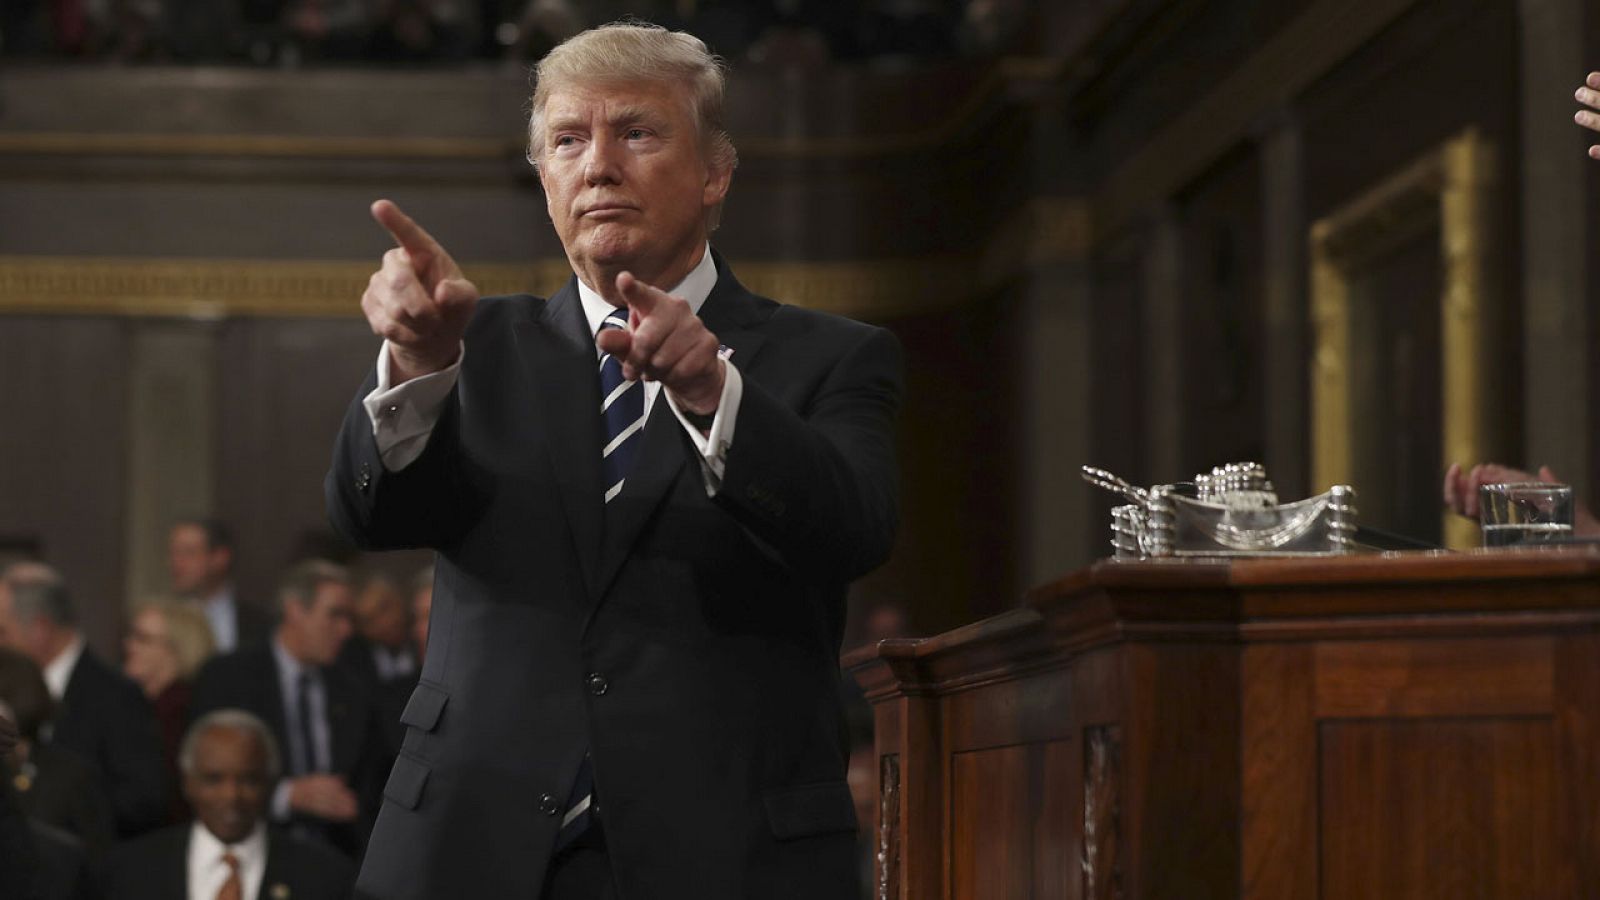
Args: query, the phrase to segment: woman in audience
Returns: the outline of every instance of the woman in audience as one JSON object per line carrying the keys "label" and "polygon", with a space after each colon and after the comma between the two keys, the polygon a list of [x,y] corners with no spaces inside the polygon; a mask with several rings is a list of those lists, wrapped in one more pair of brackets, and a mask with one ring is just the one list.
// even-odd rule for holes
{"label": "woman in audience", "polygon": [[169,804],[169,820],[175,822],[188,820],[188,810],[180,792],[177,763],[178,751],[186,723],[193,679],[200,666],[214,652],[214,642],[209,624],[203,613],[193,607],[170,602],[146,602],[137,608],[124,641],[124,673],[138,684],[152,703],[161,730],[165,755],[174,788]]}

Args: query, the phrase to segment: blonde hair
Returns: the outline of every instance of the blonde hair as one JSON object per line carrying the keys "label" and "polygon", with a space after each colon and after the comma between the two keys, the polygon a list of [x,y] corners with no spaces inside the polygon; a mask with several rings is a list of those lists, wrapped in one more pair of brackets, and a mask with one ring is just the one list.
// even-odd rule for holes
{"label": "blonde hair", "polygon": [[177,677],[181,680],[192,680],[200,667],[216,650],[211,625],[202,611],[194,606],[167,600],[148,600],[138,605],[134,612],[135,618],[147,611],[153,611],[162,617],[166,632],[166,643],[173,653],[178,667]]}
{"label": "blonde hair", "polygon": [[[713,168],[731,171],[737,167],[737,152],[724,127],[724,99],[727,69],[722,59],[710,52],[702,40],[686,32],[674,32],[648,22],[625,20],[585,31],[559,44],[535,66],[529,123],[528,161],[537,168],[544,144],[543,115],[552,92],[565,86],[590,83],[609,84],[644,82],[676,82],[688,88],[706,158]],[[714,228],[720,207],[712,211],[711,224]]]}

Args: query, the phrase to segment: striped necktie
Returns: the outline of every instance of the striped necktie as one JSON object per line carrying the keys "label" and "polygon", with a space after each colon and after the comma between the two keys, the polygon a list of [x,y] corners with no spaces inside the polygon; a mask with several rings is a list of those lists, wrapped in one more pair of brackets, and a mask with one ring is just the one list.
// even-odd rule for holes
{"label": "striped necktie", "polygon": [[[608,353],[601,356],[599,369],[602,417],[605,435],[602,453],[602,471],[605,488],[604,499],[607,504],[620,492],[637,454],[644,422],[644,391],[641,383],[624,379],[620,361]],[[587,830],[595,817],[592,761],[586,753],[580,764],[557,835],[555,851],[559,852]],[[602,323],[599,330],[627,328],[628,313],[624,307],[611,310]]]}
{"label": "striped necktie", "polygon": [[[641,433],[644,425],[644,390],[641,383],[624,379],[620,361],[607,352],[601,357],[599,373],[601,396],[601,408],[605,437],[602,454],[602,472],[604,484],[604,500],[608,503],[620,492],[642,441]],[[628,318],[627,308],[612,309],[599,329],[626,329]]]}

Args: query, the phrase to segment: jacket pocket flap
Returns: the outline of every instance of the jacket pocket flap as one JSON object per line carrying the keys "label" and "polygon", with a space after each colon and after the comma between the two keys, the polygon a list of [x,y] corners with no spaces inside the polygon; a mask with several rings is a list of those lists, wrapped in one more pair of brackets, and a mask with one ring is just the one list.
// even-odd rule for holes
{"label": "jacket pocket flap", "polygon": [[408,809],[414,810],[418,807],[422,793],[431,772],[427,765],[408,755],[402,754],[397,757],[389,778],[383,791],[386,798]]}
{"label": "jacket pocket flap", "polygon": [[412,694],[400,717],[400,723],[431,732],[435,729],[449,698],[449,694],[442,689],[427,682],[419,682]]}
{"label": "jacket pocket flap", "polygon": [[764,798],[770,826],[776,839],[785,840],[835,832],[856,831],[857,825],[853,798],[845,781],[818,783],[768,791]]}

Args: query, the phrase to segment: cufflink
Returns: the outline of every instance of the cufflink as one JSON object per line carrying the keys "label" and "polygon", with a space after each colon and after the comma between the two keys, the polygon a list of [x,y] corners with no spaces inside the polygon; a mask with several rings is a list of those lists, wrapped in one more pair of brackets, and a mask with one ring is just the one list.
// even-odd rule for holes
{"label": "cufflink", "polygon": [[289,900],[291,892],[288,886],[282,883],[275,883],[270,888],[268,892],[271,900]]}

